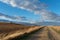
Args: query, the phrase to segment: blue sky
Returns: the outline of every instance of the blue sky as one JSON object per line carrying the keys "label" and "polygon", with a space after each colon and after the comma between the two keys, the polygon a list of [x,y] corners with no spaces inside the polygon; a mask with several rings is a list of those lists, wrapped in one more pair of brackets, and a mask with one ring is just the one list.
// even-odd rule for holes
{"label": "blue sky", "polygon": [[39,17],[38,15],[32,14],[35,12],[31,12],[26,10],[20,9],[16,7],[12,7],[11,5],[8,5],[2,2],[0,2],[0,13],[7,14],[5,15],[16,16],[14,15],[18,16],[22,16],[27,17],[27,19],[37,20]]}
{"label": "blue sky", "polygon": [[60,15],[60,0],[43,0],[41,1],[47,4],[45,5],[47,5],[49,10],[59,15]]}
{"label": "blue sky", "polygon": [[[40,20],[39,17],[40,19],[40,14],[36,14],[38,15],[34,14],[34,10],[33,12],[25,10],[26,9],[22,9],[18,7],[14,7],[7,3],[6,4],[4,0],[3,1],[1,0],[0,3],[0,13],[7,14],[5,15],[16,16],[14,15],[19,16],[23,16],[27,18],[28,19],[36,20]],[[46,4],[46,7],[49,7],[47,9],[52,12],[57,13],[55,14],[60,15],[60,0],[39,0],[40,2]],[[18,1],[19,0],[17,0],[17,1]],[[38,2],[37,1],[37,3],[38,3]],[[35,5],[35,4],[34,3],[34,5]],[[30,4],[30,6],[31,6],[31,5]],[[37,5],[37,7],[38,7],[38,6]]]}

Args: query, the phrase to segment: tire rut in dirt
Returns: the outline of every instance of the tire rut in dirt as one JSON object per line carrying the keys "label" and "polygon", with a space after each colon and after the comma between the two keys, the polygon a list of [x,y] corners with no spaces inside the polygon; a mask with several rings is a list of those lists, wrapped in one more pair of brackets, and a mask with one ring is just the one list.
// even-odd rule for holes
{"label": "tire rut in dirt", "polygon": [[55,40],[55,39],[52,34],[51,35],[49,28],[48,30],[48,36],[50,40]]}
{"label": "tire rut in dirt", "polygon": [[39,31],[41,31],[46,27],[43,27],[39,29],[30,33],[26,33],[23,35],[16,37],[12,39],[8,39],[11,40],[26,40],[31,37],[29,36]]}

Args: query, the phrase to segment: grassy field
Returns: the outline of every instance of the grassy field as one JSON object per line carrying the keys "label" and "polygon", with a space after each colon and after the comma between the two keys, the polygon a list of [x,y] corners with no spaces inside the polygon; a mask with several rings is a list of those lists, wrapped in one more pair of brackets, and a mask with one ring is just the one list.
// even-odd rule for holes
{"label": "grassy field", "polygon": [[51,28],[60,34],[60,26],[51,26]]}
{"label": "grassy field", "polygon": [[[29,40],[29,38],[32,39],[32,40],[36,38],[36,40],[37,40],[37,38],[39,38],[39,40],[41,39],[44,40],[46,36],[46,40],[50,40],[50,39],[53,39],[54,40],[55,38],[58,38],[56,40],[59,39],[60,40],[59,38],[60,36],[58,36],[60,34],[60,26],[27,26],[27,25],[22,25],[22,24],[13,24],[13,23],[0,23],[0,40],[10,40],[10,39],[13,39],[16,40],[17,39],[18,40],[19,39],[20,40],[20,39],[24,39],[25,40],[24,38],[27,36],[27,38]],[[58,35],[57,33],[59,33]],[[28,36],[30,37],[28,38]],[[31,38],[31,37],[33,37]],[[38,30],[38,31],[37,31]],[[30,35],[30,36],[29,35]],[[33,38],[33,39],[32,38]]]}
{"label": "grassy field", "polygon": [[40,28],[41,27],[33,26],[28,26],[20,24],[7,23],[0,23],[0,39],[4,39],[2,40],[7,39],[8,39],[12,37],[12,38],[17,36],[20,35],[25,34],[23,33],[28,33],[35,30]]}

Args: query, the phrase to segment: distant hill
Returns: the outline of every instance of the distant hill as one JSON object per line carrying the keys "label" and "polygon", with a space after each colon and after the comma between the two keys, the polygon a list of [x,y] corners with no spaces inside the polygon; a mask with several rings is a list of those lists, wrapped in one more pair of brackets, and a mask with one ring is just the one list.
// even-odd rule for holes
{"label": "distant hill", "polygon": [[48,26],[60,26],[60,22],[40,22],[36,23],[36,25]]}

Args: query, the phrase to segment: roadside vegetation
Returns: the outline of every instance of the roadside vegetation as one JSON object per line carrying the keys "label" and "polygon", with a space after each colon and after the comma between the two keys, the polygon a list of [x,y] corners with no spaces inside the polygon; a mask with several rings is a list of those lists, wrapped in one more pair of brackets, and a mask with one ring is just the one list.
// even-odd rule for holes
{"label": "roadside vegetation", "polygon": [[6,39],[13,38],[17,36],[22,35],[26,33],[29,33],[38,29],[42,27],[38,26],[29,26],[20,24],[8,23],[1,23],[0,21],[0,40],[3,39],[3,40]]}
{"label": "roadside vegetation", "polygon": [[60,26],[54,26],[56,27],[51,27],[52,29],[56,31],[56,32],[60,34]]}

